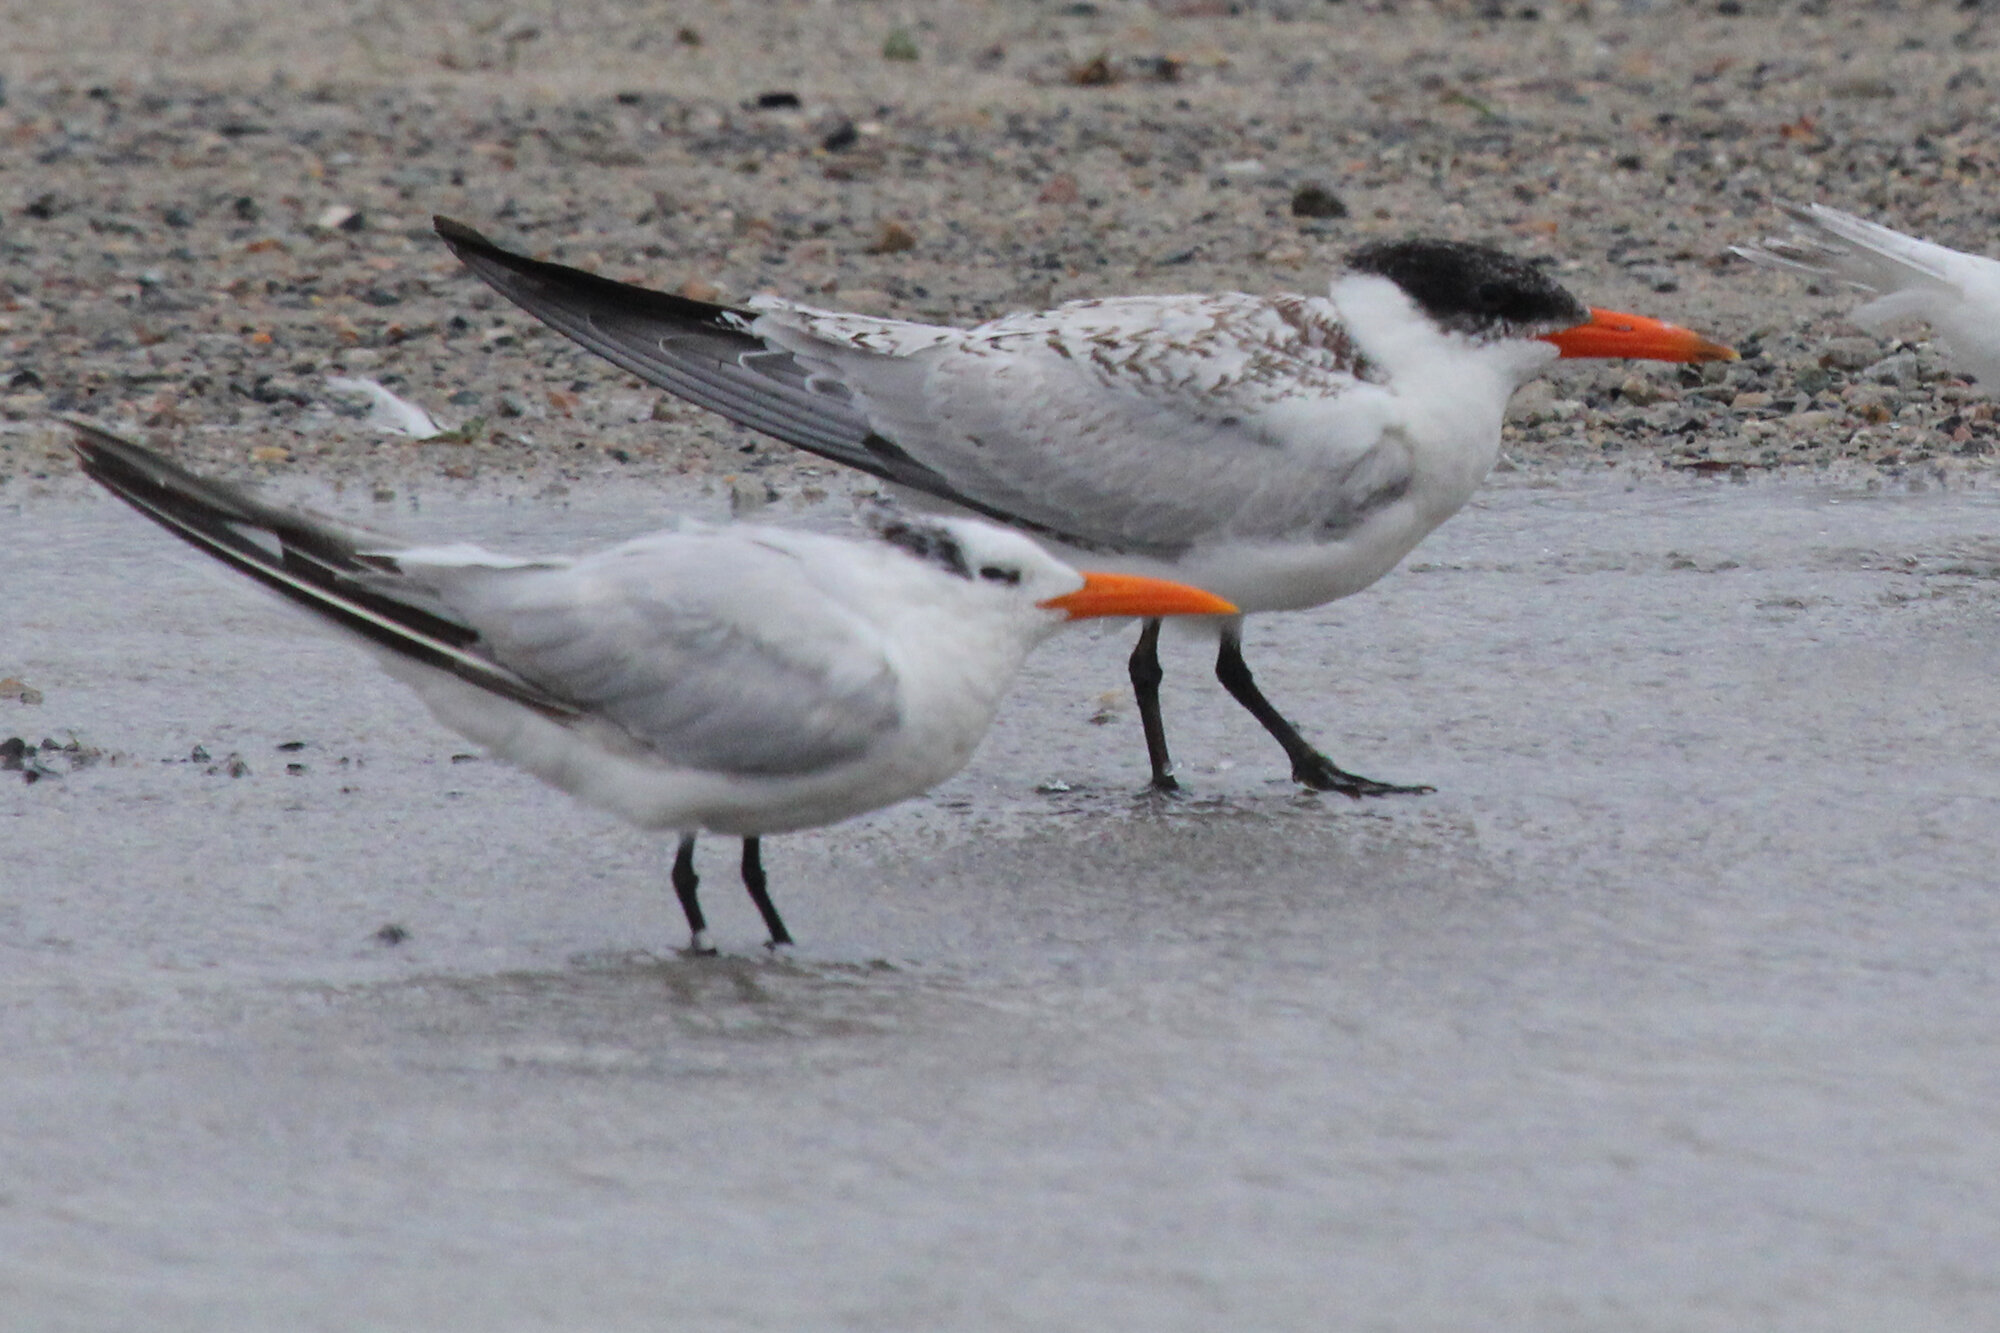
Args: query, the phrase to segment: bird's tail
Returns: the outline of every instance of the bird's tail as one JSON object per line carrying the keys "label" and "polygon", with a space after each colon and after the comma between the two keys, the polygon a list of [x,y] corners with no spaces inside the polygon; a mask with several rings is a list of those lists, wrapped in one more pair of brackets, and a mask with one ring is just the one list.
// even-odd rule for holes
{"label": "bird's tail", "polygon": [[244,488],[198,476],[156,452],[73,417],[74,447],[86,474],[159,526],[293,603],[391,653],[448,672],[543,711],[564,714],[576,711],[486,657],[479,649],[480,633],[461,619],[421,580],[405,576],[395,557],[408,545],[393,537],[302,510],[270,505]]}
{"label": "bird's tail", "polygon": [[1731,247],[1736,254],[1763,265],[1789,268],[1828,277],[1876,294],[1880,297],[1854,311],[1852,318],[1867,327],[1905,316],[1925,316],[1937,296],[1951,294],[1950,262],[1957,252],[1822,205],[1780,204],[1793,221],[1792,237],[1766,239],[1762,244]]}

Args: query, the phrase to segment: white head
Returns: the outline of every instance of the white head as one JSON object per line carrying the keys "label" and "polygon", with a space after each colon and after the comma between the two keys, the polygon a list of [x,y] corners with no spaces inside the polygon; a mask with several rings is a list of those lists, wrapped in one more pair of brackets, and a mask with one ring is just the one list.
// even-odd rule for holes
{"label": "white head", "polygon": [[1234,614],[1237,608],[1227,601],[1186,585],[1137,576],[1079,571],[1051,555],[1022,534],[979,519],[911,516],[884,505],[863,512],[864,521],[883,539],[926,565],[964,582],[965,598],[1035,628],[1037,638],[1072,620],[1097,617],[1196,614]]}
{"label": "white head", "polygon": [[1421,316],[1424,337],[1443,336],[1471,347],[1501,349],[1517,376],[1525,379],[1555,357],[1615,357],[1688,362],[1736,358],[1736,353],[1677,326],[1625,312],[1588,307],[1549,276],[1544,267],[1487,246],[1449,240],[1416,238],[1367,244],[1347,256],[1348,276],[1335,286],[1343,309],[1368,298],[1398,300],[1408,313]]}

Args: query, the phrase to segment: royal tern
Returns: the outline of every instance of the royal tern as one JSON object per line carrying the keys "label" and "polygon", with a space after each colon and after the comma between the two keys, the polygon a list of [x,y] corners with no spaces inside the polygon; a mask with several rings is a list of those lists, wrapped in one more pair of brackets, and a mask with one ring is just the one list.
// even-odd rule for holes
{"label": "royal tern", "polygon": [[792,941],[766,890],[761,837],[836,821],[919,794],[966,764],[1027,653],[1067,621],[1088,617],[1234,613],[1234,606],[1208,592],[1127,574],[1078,573],[1020,535],[981,521],[875,514],[873,542],[767,526],[692,527],[653,533],[579,558],[521,559],[463,545],[425,546],[260,500],[241,488],[198,477],[154,452],[76,420],[78,455],[87,474],[168,531],[359,639],[448,726],[571,795],[643,828],[681,833],[672,879],[698,952],[710,949],[692,858],[698,831],[742,837],[742,877],[776,945]]}
{"label": "royal tern", "polygon": [[1753,261],[1830,277],[1877,296],[1850,313],[1851,320],[1870,330],[1900,319],[1921,319],[1937,330],[1956,366],[1975,376],[1989,394],[2000,386],[2000,262],[1916,238],[1822,205],[1782,205],[1796,225],[1794,237],[1768,239],[1760,245],[1733,247],[1735,252]]}
{"label": "royal tern", "polygon": [[[962,330],[821,310],[762,295],[737,308],[660,293],[506,251],[465,225],[438,217],[437,232],[474,273],[526,310],[629,372],[735,421],[928,496],[1016,527],[1109,566],[1175,578],[1215,591],[1250,612],[1309,608],[1366,589],[1467,501],[1497,458],[1504,405],[1514,390],[1560,356],[1706,361],[1736,354],[1689,331],[1640,316],[1586,307],[1535,265],[1483,246],[1434,239],[1372,244],[1355,251],[1325,297],[1228,293],[1083,300]],[[1299,783],[1358,796],[1430,789],[1381,783],[1342,770],[1307,742],[1259,691],[1240,650],[1241,620],[1222,622],[1216,676],[1283,746]],[[1158,622],[1147,622],[1129,664],[1157,789],[1175,787],[1158,706]]]}

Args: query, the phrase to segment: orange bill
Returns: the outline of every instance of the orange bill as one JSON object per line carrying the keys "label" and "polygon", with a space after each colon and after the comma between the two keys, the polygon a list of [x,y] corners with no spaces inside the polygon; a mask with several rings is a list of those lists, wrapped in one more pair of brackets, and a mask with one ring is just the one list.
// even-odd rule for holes
{"label": "orange bill", "polygon": [[1113,616],[1158,617],[1172,615],[1236,614],[1238,607],[1205,591],[1165,580],[1115,573],[1083,572],[1084,586],[1074,592],[1040,602],[1041,607],[1064,611],[1072,619]]}
{"label": "orange bill", "polygon": [[1542,337],[1559,348],[1562,357],[1625,358],[1684,362],[1727,361],[1739,359],[1734,349],[1706,340],[1688,329],[1639,315],[1593,307],[1590,322]]}

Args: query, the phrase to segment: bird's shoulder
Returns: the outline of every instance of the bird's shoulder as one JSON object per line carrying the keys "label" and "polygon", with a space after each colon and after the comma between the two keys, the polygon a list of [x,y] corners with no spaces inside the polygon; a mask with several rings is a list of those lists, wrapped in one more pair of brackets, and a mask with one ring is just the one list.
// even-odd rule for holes
{"label": "bird's shoulder", "polygon": [[1265,296],[1226,292],[1101,298],[1075,301],[1048,310],[1004,316],[964,332],[952,350],[969,357],[1034,354],[1051,369],[1068,368],[1103,385],[1145,395],[1238,394],[1274,387],[1287,394],[1336,394],[1376,374],[1328,299],[1289,293]]}
{"label": "bird's shoulder", "polygon": [[753,302],[762,318],[829,349],[927,361],[949,374],[987,374],[1000,364],[1014,377],[1084,378],[1096,385],[1145,395],[1234,394],[1273,388],[1289,395],[1340,393],[1358,382],[1379,380],[1379,370],[1363,355],[1330,299],[1291,293],[1268,295],[1224,292],[1089,298],[1038,311],[1010,313],[966,329],[824,310],[767,297]]}
{"label": "bird's shoulder", "polygon": [[609,720],[645,747],[673,761],[718,771],[769,774],[807,772],[856,756],[898,723],[901,686],[880,630],[842,598],[826,595],[826,566],[866,555],[860,544],[772,529],[746,528],[656,532],[567,562],[461,572],[449,580],[448,596],[481,635],[481,646],[495,661],[586,713]]}

